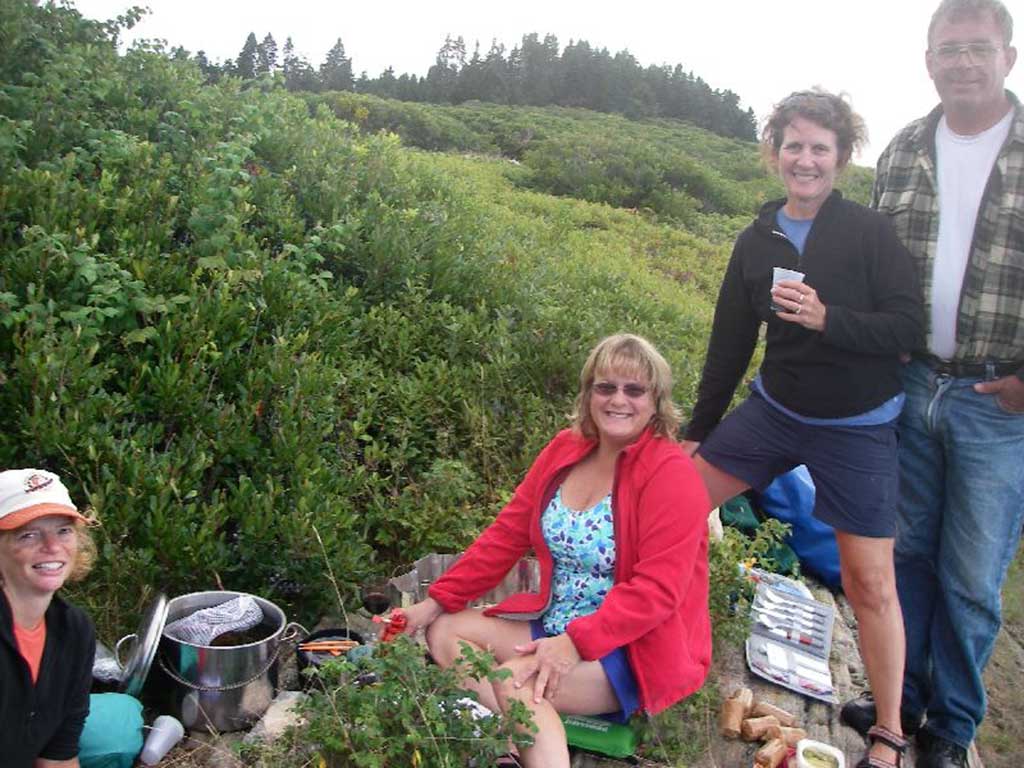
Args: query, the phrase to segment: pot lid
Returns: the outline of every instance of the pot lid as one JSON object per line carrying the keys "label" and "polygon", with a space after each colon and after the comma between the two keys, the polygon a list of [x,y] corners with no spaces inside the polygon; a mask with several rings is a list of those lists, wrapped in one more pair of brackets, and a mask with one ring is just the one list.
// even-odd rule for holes
{"label": "pot lid", "polygon": [[140,623],[138,631],[135,635],[128,635],[119,642],[118,646],[131,638],[135,641],[130,658],[124,667],[120,683],[120,692],[139,698],[157,652],[168,614],[168,599],[164,593],[159,593],[149,606]]}

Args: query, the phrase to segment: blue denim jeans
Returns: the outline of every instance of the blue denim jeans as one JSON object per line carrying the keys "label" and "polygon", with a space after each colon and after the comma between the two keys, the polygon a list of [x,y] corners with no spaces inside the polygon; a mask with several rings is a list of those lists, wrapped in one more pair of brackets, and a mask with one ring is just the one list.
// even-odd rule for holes
{"label": "blue denim jeans", "polygon": [[938,375],[915,360],[905,367],[904,380],[907,398],[900,422],[901,498],[895,554],[897,584],[908,638],[903,707],[911,713],[926,713],[928,731],[967,748],[984,716],[986,704],[982,674],[1001,624],[1001,587],[1020,540],[1024,509],[1024,415],[1004,410],[993,395],[978,394],[972,388],[979,380]]}

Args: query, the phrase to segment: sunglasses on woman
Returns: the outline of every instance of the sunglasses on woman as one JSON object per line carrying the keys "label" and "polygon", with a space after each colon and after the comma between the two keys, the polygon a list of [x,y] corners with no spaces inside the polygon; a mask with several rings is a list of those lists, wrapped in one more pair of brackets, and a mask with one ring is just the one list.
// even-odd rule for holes
{"label": "sunglasses on woman", "polygon": [[646,386],[635,383],[628,383],[621,385],[612,382],[600,381],[593,384],[592,388],[593,392],[601,396],[608,397],[615,395],[617,391],[621,390],[626,398],[633,399],[638,399],[647,394],[648,390]]}

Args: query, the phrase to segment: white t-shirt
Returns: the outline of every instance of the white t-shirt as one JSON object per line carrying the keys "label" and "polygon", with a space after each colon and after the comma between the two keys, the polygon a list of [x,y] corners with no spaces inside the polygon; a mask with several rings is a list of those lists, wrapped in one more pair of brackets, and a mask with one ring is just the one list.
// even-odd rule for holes
{"label": "white t-shirt", "polygon": [[949,129],[945,116],[940,119],[936,132],[937,168],[939,195],[939,232],[932,278],[930,352],[943,359],[953,359],[956,347],[956,323],[962,284],[969,257],[976,220],[982,196],[996,158],[1008,135],[1014,113],[1012,108],[999,122],[981,133],[970,136],[960,136]]}

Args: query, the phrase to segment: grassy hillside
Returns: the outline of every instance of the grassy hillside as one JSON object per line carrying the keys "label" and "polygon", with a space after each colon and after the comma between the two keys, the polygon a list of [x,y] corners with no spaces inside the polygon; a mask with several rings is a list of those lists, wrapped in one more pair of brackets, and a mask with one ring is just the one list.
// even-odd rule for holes
{"label": "grassy hillside", "polygon": [[[306,95],[312,110],[326,104],[334,114],[370,133],[385,131],[399,135],[405,144],[428,150],[496,154],[520,164],[520,172],[507,174],[516,186],[631,209],[717,242],[731,242],[761,203],[784,193],[778,180],[766,172],[756,144],[719,136],[687,123],[669,120],[635,120],[578,109],[509,107],[480,103],[450,106],[416,104],[345,92]],[[866,168],[850,167],[839,185],[853,200],[868,201],[872,175]]]}
{"label": "grassy hillside", "polygon": [[[666,353],[677,375],[676,397],[684,406],[693,400],[716,292],[732,240],[761,200],[781,190],[759,165],[756,147],[671,121],[642,122],[571,109],[518,109],[480,104],[434,107],[345,94],[292,95],[270,80],[247,88],[231,80],[207,87],[195,66],[143,45],[119,56],[113,42],[119,26],[84,21],[72,8],[16,0],[0,5],[0,413],[0,466],[44,466],[59,472],[101,519],[99,568],[78,591],[108,637],[129,624],[155,588],[177,594],[218,584],[261,593],[307,618],[326,607],[325,556],[353,598],[357,584],[431,551],[464,547],[509,494],[538,448],[566,421],[583,357],[597,338],[624,329],[647,335]],[[866,173],[850,176],[852,194],[866,195]]]}
{"label": "grassy hillside", "polygon": [[[259,593],[306,622],[333,606],[327,565],[352,603],[359,585],[432,551],[454,551],[468,543],[508,497],[536,452],[567,421],[584,355],[605,334],[626,329],[652,338],[674,367],[678,402],[692,404],[716,296],[734,236],[781,186],[761,166],[756,147],[671,121],[636,121],[569,108],[520,109],[481,104],[442,108],[343,93],[293,95],[274,82],[204,84],[195,66],[147,45],[118,56],[114,42],[119,26],[86,22],[70,7],[13,0],[0,4],[0,405],[0,467],[41,466],[55,470],[101,521],[97,569],[72,595],[91,611],[105,642],[131,629],[155,589],[177,594],[220,586]],[[712,549],[712,607],[716,636],[735,638],[736,562],[764,550],[731,536]],[[659,719],[659,743],[675,754],[694,749],[714,695],[712,688]],[[867,199],[871,173],[852,168],[843,185],[854,199]]]}
{"label": "grassy hillside", "polygon": [[693,391],[725,248],[649,215],[542,193],[528,171],[497,156],[428,153],[403,146],[398,136],[370,133],[278,88],[242,90],[236,81],[205,88],[193,66],[141,47],[118,57],[110,28],[82,21],[73,10],[16,2],[3,5],[0,119],[0,407],[0,466],[47,466],[67,477],[74,497],[92,506],[102,521],[100,565],[79,593],[108,634],[131,622],[153,588],[179,593],[216,584],[257,591],[310,617],[326,603],[324,552],[347,587],[432,550],[463,547],[509,493],[534,453],[566,419],[583,355],[595,340],[614,330],[631,329],[654,338],[675,365],[683,402]]}

